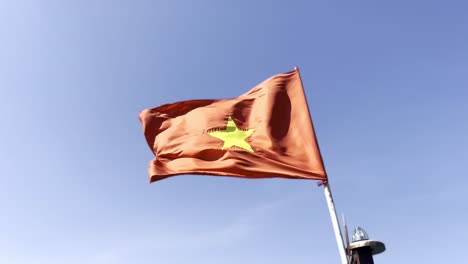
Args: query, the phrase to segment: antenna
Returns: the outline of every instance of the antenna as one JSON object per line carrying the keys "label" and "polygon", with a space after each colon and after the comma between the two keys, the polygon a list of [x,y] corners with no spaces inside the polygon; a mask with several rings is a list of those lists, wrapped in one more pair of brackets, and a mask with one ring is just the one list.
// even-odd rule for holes
{"label": "antenna", "polygon": [[346,221],[346,219],[344,213],[342,215],[343,226],[344,230],[344,234],[346,242],[346,247],[347,255],[349,256],[351,255],[350,252],[349,246],[350,244],[348,232]]}

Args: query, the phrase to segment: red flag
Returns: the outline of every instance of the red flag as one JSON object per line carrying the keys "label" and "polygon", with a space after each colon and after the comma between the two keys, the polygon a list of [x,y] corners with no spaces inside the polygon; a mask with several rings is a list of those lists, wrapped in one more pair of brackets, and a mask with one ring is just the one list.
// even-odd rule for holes
{"label": "red flag", "polygon": [[151,161],[149,168],[150,182],[181,174],[202,174],[251,178],[269,178],[278,177],[283,178],[327,180],[326,174],[312,124],[299,72],[295,70],[290,72],[276,75],[266,80],[245,94],[233,99],[217,100],[193,100],[164,105],[143,111],[139,116],[147,142],[155,155],[155,159]]}

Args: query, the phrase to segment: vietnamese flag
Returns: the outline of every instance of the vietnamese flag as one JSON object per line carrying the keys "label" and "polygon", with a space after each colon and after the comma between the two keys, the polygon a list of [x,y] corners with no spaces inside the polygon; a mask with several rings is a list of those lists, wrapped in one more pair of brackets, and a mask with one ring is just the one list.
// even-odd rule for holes
{"label": "vietnamese flag", "polygon": [[270,178],[277,177],[284,178],[321,180],[326,183],[327,178],[311,120],[299,72],[295,70],[290,72],[276,75],[264,81],[245,94],[233,99],[215,100],[192,100],[163,105],[152,109],[144,110],[139,116],[147,142],[156,157],[150,162],[149,171],[150,182],[181,174],[195,174],[229,176],[247,178]]}

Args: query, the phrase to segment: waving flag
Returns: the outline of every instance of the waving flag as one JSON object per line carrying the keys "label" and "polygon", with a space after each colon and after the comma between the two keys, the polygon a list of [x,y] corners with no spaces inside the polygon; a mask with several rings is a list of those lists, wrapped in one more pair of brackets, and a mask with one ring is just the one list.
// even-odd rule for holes
{"label": "waving flag", "polygon": [[195,174],[229,176],[248,178],[270,178],[277,177],[284,178],[321,180],[326,182],[327,177],[317,143],[298,69],[290,72],[276,75],[264,81],[245,94],[236,98],[220,100],[192,100],[163,105],[152,109],[145,110],[139,115],[147,142],[156,157],[150,163],[149,170],[150,182],[181,174]]}

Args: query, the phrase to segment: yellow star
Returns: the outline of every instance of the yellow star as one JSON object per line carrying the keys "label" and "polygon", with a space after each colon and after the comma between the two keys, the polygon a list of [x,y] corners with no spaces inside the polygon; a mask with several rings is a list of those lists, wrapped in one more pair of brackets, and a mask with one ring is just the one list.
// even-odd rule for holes
{"label": "yellow star", "polygon": [[251,152],[255,152],[254,151],[251,146],[244,140],[248,137],[253,133],[254,129],[245,130],[241,130],[237,127],[235,123],[231,117],[229,117],[227,125],[225,130],[220,130],[212,131],[208,132],[209,135],[215,137],[224,141],[223,150],[235,146]]}

